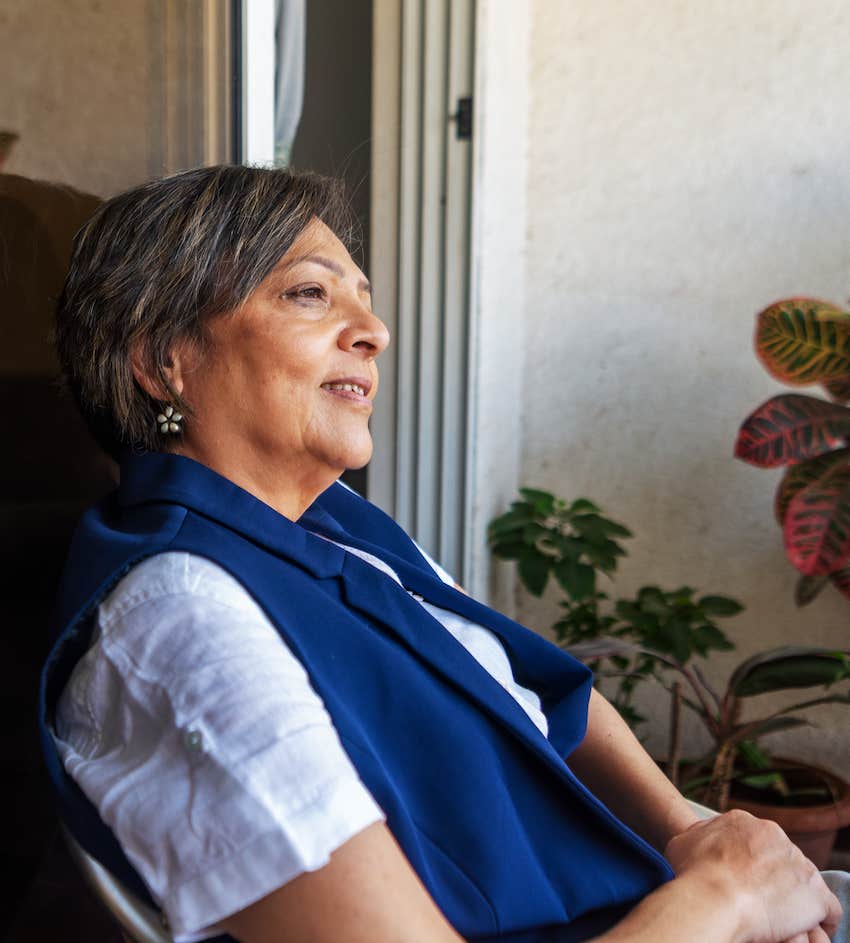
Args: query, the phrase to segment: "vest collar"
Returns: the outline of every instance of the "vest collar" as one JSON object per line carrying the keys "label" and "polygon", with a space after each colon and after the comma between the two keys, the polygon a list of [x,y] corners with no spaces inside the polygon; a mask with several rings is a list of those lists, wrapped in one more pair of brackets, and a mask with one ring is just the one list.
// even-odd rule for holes
{"label": "vest collar", "polygon": [[308,531],[301,523],[292,521],[239,486],[206,466],[187,457],[168,453],[126,453],[122,460],[120,484],[117,493],[118,504],[124,508],[152,504],[169,503],[183,506],[248,538],[253,542],[296,563],[320,579],[335,577],[341,573],[345,554],[342,549]]}

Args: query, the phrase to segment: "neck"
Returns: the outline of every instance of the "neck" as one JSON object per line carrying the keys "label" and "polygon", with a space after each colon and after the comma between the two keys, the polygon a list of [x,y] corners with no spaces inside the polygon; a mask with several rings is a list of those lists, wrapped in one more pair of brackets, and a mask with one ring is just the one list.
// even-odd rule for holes
{"label": "neck", "polygon": [[258,458],[246,463],[242,457],[237,461],[233,459],[231,449],[220,453],[214,449],[203,449],[184,441],[172,450],[205,465],[251,494],[290,520],[297,521],[317,498],[338,479],[344,468],[337,469],[326,466],[313,468],[295,467],[281,467],[280,463],[269,458],[264,461]]}

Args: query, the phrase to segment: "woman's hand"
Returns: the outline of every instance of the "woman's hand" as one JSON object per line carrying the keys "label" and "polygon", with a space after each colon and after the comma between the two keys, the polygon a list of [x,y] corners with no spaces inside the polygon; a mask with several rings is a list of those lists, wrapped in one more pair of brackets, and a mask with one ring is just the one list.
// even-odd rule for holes
{"label": "woman's hand", "polygon": [[841,916],[841,907],[816,868],[773,822],[757,819],[743,811],[733,811],[708,821],[697,822],[668,842],[666,855],[679,880],[697,880],[701,886],[727,897],[730,906],[736,909],[741,935],[737,938],[748,943],[828,943],[829,935],[835,932]]}
{"label": "woman's hand", "polygon": [[708,820],[700,821],[682,831],[668,843],[666,853],[677,877],[648,896],[622,921],[598,939],[595,943],[672,943],[683,939],[691,943],[828,943],[828,935],[836,930],[842,909],[813,864],[804,857],[775,823],[757,819],[738,810]]}

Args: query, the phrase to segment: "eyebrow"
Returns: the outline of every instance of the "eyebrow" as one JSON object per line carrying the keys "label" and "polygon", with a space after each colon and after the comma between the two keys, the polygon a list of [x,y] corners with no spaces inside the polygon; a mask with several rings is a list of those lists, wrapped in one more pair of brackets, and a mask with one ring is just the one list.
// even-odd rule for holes
{"label": "eyebrow", "polygon": [[[344,269],[335,261],[322,256],[314,255],[307,255],[298,257],[281,267],[284,271],[302,262],[312,262],[321,265],[341,278],[345,275]],[[358,283],[358,290],[371,294],[372,290],[370,282],[364,277]]]}

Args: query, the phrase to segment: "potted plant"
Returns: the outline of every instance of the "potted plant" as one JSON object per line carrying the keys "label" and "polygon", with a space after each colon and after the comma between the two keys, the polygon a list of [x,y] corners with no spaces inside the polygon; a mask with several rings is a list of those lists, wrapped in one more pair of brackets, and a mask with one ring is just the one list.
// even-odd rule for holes
{"label": "potted plant", "polygon": [[741,425],[735,448],[736,457],[762,468],[787,467],[776,493],[775,512],[783,531],[786,555],[800,573],[795,594],[798,606],[811,601],[829,582],[850,598],[850,408],[844,405],[850,400],[850,315],[830,303],[808,298],[779,300],[757,315],[755,351],[772,377],[794,385],[821,384],[829,399],[794,393],[776,395],[757,408]]}
{"label": "potted plant", "polygon": [[[847,653],[823,649],[785,646],[754,655],[736,666],[722,692],[715,689],[696,666],[687,667],[668,656],[654,654],[672,671],[683,677],[685,687],[674,688],[671,715],[671,744],[681,744],[681,712],[675,702],[680,701],[696,713],[711,738],[712,748],[703,756],[687,760],[681,788],[685,794],[718,811],[740,807],[760,817],[775,820],[819,868],[825,869],[839,829],[850,824],[850,785],[825,769],[768,754],[760,744],[762,736],[810,724],[805,714],[809,709],[826,704],[850,704],[849,693],[820,693],[753,719],[742,719],[742,707],[749,698],[791,689],[827,688],[850,677],[850,658]],[[644,649],[623,639],[601,639],[570,646],[571,653],[589,663],[614,656],[639,655]],[[667,765],[678,785],[679,753],[674,751]]]}
{"label": "potted plant", "polygon": [[709,683],[699,662],[713,651],[734,648],[714,620],[739,613],[742,606],[728,596],[697,596],[690,586],[667,591],[654,586],[641,587],[634,598],[612,601],[598,586],[600,573],[611,577],[625,551],[620,541],[632,535],[624,526],[605,517],[597,506],[583,498],[568,504],[545,491],[524,488],[508,512],[490,522],[489,539],[495,556],[517,560],[520,580],[533,595],[542,595],[551,574],[564,594],[560,604],[566,613],[552,626],[560,642],[576,656],[593,665],[602,677],[613,677],[619,685],[612,700],[630,724],[639,729],[643,719],[631,702],[636,686],[652,677],[661,683],[670,694],[670,747],[665,767],[671,779],[679,785],[683,707],[694,711],[710,735],[712,746],[706,755],[685,760],[682,788],[690,796],[721,811],[734,805],[779,822],[815,862],[824,868],[839,828],[850,823],[850,787],[829,773],[768,755],[759,742],[768,734],[808,724],[805,711],[829,703],[850,704],[850,695],[826,690],[793,705],[774,710],[757,719],[742,719],[742,707],[752,697],[788,689],[827,688],[850,676],[850,660],[846,653],[814,648],[781,647],[748,658],[735,669],[722,693]]}

